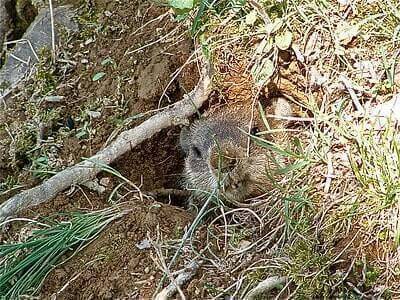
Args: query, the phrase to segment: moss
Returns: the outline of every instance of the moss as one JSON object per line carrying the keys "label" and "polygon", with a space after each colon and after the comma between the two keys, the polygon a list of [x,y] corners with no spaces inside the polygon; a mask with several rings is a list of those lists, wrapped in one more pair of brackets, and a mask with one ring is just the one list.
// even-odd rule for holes
{"label": "moss", "polygon": [[98,33],[102,27],[98,22],[100,14],[95,10],[95,8],[89,5],[85,2],[84,3],[86,4],[81,5],[79,15],[77,19],[81,29],[79,33],[79,35],[80,39],[85,40],[86,40],[92,37]]}
{"label": "moss", "polygon": [[33,127],[32,127],[27,124],[23,124],[20,129],[16,136],[15,140],[14,153],[14,162],[15,166],[20,168],[24,165],[29,163],[29,152],[32,151],[36,144],[37,138],[37,134]]}
{"label": "moss", "polygon": [[0,88],[0,92],[2,92],[9,88],[10,87],[10,83],[7,81],[3,81],[2,83],[1,81]]}
{"label": "moss", "polygon": [[374,286],[375,286],[376,283],[378,278],[379,278],[380,274],[379,270],[372,266],[367,266],[367,270],[365,274],[366,278],[365,279],[365,285],[370,288]]}
{"label": "moss", "polygon": [[315,241],[299,239],[286,250],[290,262],[290,266],[287,271],[289,278],[298,286],[297,299],[319,299],[329,297],[329,288],[332,277],[329,271],[330,261],[330,253],[320,253],[317,249],[318,244]]}

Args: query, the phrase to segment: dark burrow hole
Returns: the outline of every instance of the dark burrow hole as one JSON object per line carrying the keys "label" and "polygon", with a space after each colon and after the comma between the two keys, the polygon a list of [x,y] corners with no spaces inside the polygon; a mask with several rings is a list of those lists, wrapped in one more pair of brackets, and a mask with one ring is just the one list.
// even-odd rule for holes
{"label": "dark burrow hole", "polygon": [[[149,194],[154,197],[156,201],[173,205],[185,208],[187,207],[187,193],[183,192],[183,183],[184,155],[183,151],[179,148],[179,141],[180,127],[176,127],[163,130],[150,139],[143,142],[121,157],[111,166],[132,182],[137,185],[144,194]],[[110,176],[111,175],[103,173],[97,177]],[[116,178],[114,178],[114,187],[118,184]]]}
{"label": "dark burrow hole", "polygon": [[15,40],[21,38],[29,26],[34,20],[38,13],[36,7],[32,5],[33,4],[29,1],[8,0],[10,1],[6,1],[6,9],[10,16],[12,24],[11,28],[12,30],[9,37],[9,40]]}

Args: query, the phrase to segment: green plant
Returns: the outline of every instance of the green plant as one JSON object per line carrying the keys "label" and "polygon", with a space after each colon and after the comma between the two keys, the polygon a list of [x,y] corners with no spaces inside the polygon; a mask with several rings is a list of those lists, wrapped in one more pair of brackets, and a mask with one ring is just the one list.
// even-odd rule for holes
{"label": "green plant", "polygon": [[6,299],[15,299],[25,296],[31,296],[35,295],[49,272],[61,263],[60,259],[65,255],[70,258],[90,243],[109,223],[127,213],[118,206],[114,206],[103,210],[86,213],[79,212],[60,215],[65,220],[61,221],[47,219],[47,224],[37,222],[33,225],[38,225],[45,228],[33,230],[31,236],[25,241],[16,243],[0,245],[0,295]]}
{"label": "green plant", "polygon": [[293,280],[297,287],[297,292],[296,294],[299,299],[313,299],[317,297],[323,299],[329,296],[329,287],[335,279],[330,275],[329,270],[330,261],[331,257],[330,253],[321,253],[316,250],[317,244],[315,240],[300,239],[289,245],[285,251],[288,256],[288,268],[285,273]]}
{"label": "green plant", "polygon": [[399,135],[395,127],[389,123],[384,131],[379,133],[361,128],[352,131],[356,133],[355,137],[355,150],[350,156],[350,160],[353,172],[362,187],[362,194],[371,196],[371,199],[379,199],[381,203],[377,202],[377,207],[381,206],[382,208],[388,205],[392,205],[398,201],[398,195],[400,191],[400,154]]}

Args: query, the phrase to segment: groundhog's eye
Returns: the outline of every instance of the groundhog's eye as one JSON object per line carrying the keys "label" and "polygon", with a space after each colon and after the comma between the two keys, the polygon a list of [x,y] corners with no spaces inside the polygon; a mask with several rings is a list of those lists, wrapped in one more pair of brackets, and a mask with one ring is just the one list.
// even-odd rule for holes
{"label": "groundhog's eye", "polygon": [[257,127],[253,127],[252,129],[251,127],[250,133],[251,135],[255,135],[259,132],[260,132],[259,128]]}
{"label": "groundhog's eye", "polygon": [[195,157],[198,158],[202,158],[201,151],[196,146],[192,146],[192,151]]}

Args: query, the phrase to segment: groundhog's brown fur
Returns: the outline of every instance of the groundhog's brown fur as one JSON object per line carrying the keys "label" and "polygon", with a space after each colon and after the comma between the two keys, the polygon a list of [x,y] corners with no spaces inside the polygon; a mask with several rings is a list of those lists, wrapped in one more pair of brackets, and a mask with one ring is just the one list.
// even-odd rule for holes
{"label": "groundhog's brown fur", "polygon": [[[188,128],[181,130],[180,144],[186,155],[185,163],[184,180],[187,187],[195,191],[195,199],[201,200],[214,191],[224,200],[234,202],[240,202],[250,197],[258,196],[270,187],[268,173],[273,167],[268,155],[267,150],[250,142],[248,133],[251,118],[253,122],[253,129],[265,130],[257,110],[251,115],[251,107],[247,107],[248,103],[238,103],[221,109],[201,120],[197,120]],[[275,114],[284,115],[290,115],[290,105],[282,98],[278,98],[273,103]]]}

